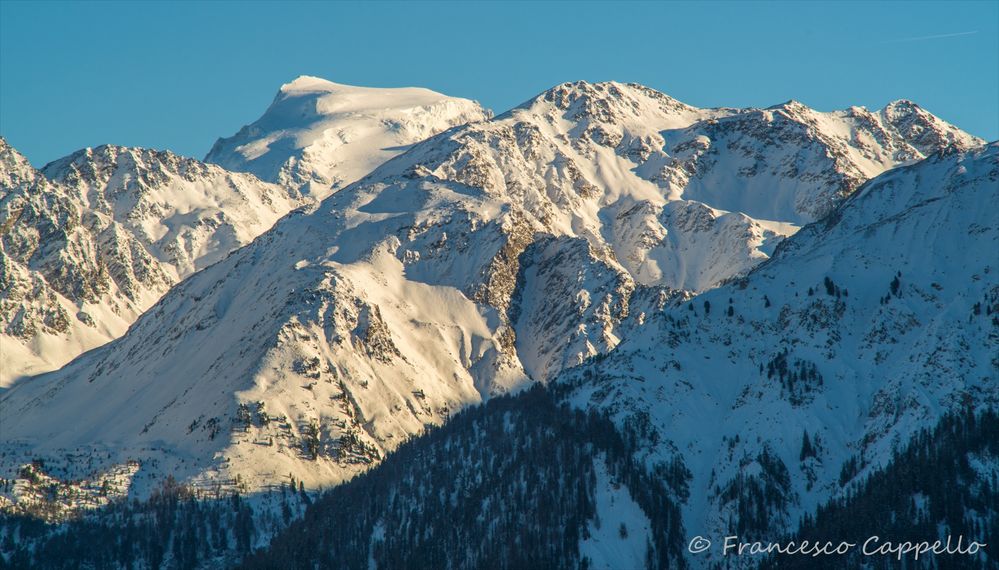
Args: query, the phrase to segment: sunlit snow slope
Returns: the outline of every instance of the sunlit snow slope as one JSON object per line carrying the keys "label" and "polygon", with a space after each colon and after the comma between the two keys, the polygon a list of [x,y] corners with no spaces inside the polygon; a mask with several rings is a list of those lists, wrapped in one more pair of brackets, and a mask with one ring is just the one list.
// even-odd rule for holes
{"label": "sunlit snow slope", "polygon": [[305,190],[320,198],[364,176],[374,168],[414,143],[457,125],[488,119],[490,114],[473,101],[450,97],[422,88],[369,88],[344,85],[309,76],[302,76],[283,86],[263,116],[231,137],[219,139],[204,159],[231,170],[250,172],[266,180]]}
{"label": "sunlit snow slope", "polygon": [[691,471],[684,521],[690,535],[777,536],[798,524],[799,518],[891,459],[919,429],[934,427],[945,412],[999,405],[999,216],[991,206],[999,199],[999,142],[971,151],[950,150],[880,176],[860,188],[841,207],[782,243],[773,258],[744,277],[694,298],[676,302],[648,319],[640,333],[626,339],[607,358],[569,371],[559,381],[576,385],[575,403],[606,409],[621,423],[645,433],[648,464],[667,464],[676,457]]}
{"label": "sunlit snow slope", "polygon": [[[121,339],[74,361],[62,370],[18,385],[0,398],[9,450],[2,468],[12,472],[27,454],[57,458],[68,449],[103,449],[107,467],[133,458],[142,462],[138,480],[153,481],[167,473],[193,482],[231,484],[238,477],[253,489],[291,473],[311,486],[335,483],[376,461],[429,424],[441,424],[454,409],[535,381],[546,381],[594,356],[612,351],[624,337],[648,338],[650,318],[689,294],[740,276],[765,259],[798,224],[829,213],[868,176],[936,150],[969,148],[979,142],[911,104],[898,103],[874,114],[859,109],[821,114],[793,103],[769,109],[697,109],[639,85],[570,83],[557,86],[496,119],[451,129],[418,144],[307,211],[291,215],[257,240],[175,287]],[[754,218],[730,209],[756,190]],[[325,91],[319,99],[335,107],[335,94]],[[713,319],[726,311],[725,301],[717,302]]]}
{"label": "sunlit snow slope", "polygon": [[[307,76],[283,86],[267,114],[234,138],[219,142],[208,158],[232,169],[254,172],[282,185],[262,182],[250,174],[228,172],[218,167],[165,152],[108,145],[80,151],[45,166],[39,174],[6,141],[1,143],[3,182],[0,195],[4,209],[4,292],[0,292],[3,362],[0,371],[0,386],[21,376],[53,370],[85,351],[120,336],[134,320],[176,282],[213,263],[258,236],[284,214],[330,192],[332,187],[358,178],[411,144],[465,121],[486,119],[488,114],[472,101],[450,98],[422,89],[382,89],[342,86]],[[250,142],[244,138],[265,128],[267,134]],[[300,188],[306,180],[323,182],[319,186]],[[273,172],[261,165],[280,163]],[[228,143],[241,140],[231,154]]]}
{"label": "sunlit snow slope", "polygon": [[4,356],[0,372],[0,387],[18,376],[55,369],[81,353],[121,335],[134,320],[177,281],[218,260],[269,228],[280,217],[304,201],[295,191],[163,151],[107,146],[82,150],[36,171],[17,151],[0,138],[0,347]]}

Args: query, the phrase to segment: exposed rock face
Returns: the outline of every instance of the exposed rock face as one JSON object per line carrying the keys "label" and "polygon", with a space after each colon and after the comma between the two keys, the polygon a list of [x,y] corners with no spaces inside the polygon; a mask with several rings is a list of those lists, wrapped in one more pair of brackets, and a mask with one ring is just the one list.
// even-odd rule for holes
{"label": "exposed rock face", "polygon": [[0,315],[7,357],[0,373],[0,386],[24,375],[40,373],[59,367],[81,353],[122,335],[133,321],[175,283],[216,262],[270,228],[278,218],[357,179],[417,141],[464,122],[488,118],[488,113],[472,101],[450,98],[422,89],[367,89],[338,85],[304,76],[283,87],[265,116],[230,139],[220,140],[208,158],[234,169],[258,172],[278,184],[263,182],[251,174],[228,172],[221,167],[165,152],[108,145],[85,149],[45,166],[40,173],[4,141],[1,148],[0,196],[4,210],[0,278],[6,292],[0,295]]}
{"label": "exposed rock face", "polygon": [[517,339],[517,353],[526,370],[534,378],[547,379],[555,376],[559,371],[579,365],[591,357],[609,352],[620,341],[621,329],[629,315],[631,297],[636,288],[636,283],[608,252],[595,251],[587,241],[581,238],[555,237],[536,241],[522,257],[522,268],[513,314]]}
{"label": "exposed rock face", "polygon": [[[722,282],[741,283],[746,272],[771,256],[804,223],[844,202],[863,178],[917,157],[926,149],[876,121],[894,140],[862,150],[856,141],[868,138],[855,111],[819,114],[794,103],[771,109],[696,109],[639,85],[573,83],[557,86],[498,118],[448,130],[419,143],[323,201],[293,213],[255,241],[172,288],[123,338],[80,358],[58,372],[17,386],[0,400],[0,411],[15,418],[8,435],[41,455],[98,443],[104,425],[116,425],[111,463],[136,458],[154,465],[134,487],[140,490],[165,471],[198,484],[224,484],[239,475],[248,488],[259,488],[290,472],[310,486],[329,485],[350,477],[461,407],[538,382],[552,382],[581,364],[616,363],[631,339],[648,338],[654,345],[643,355],[677,381],[662,390],[701,390],[675,374],[698,367],[665,350],[693,340],[675,321],[697,328],[679,303]],[[791,306],[784,318],[803,328],[831,326],[846,315],[831,299],[807,310],[791,303],[787,294],[771,296],[776,307]],[[773,366],[811,379],[819,356],[770,350],[776,336],[739,352],[744,361],[765,353]],[[579,398],[617,409],[631,404],[623,387],[595,384]],[[939,139],[957,148],[977,141],[938,121]],[[806,382],[783,388],[798,402],[818,401],[818,389]],[[738,306],[712,296],[712,319],[737,319]],[[39,410],[86,426],[74,432],[59,431],[41,419]],[[700,347],[726,345],[732,332],[698,331]],[[751,459],[775,468],[784,451],[753,448]],[[318,105],[336,90],[306,85],[301,95]],[[769,322],[759,327],[771,336],[784,329]],[[714,413],[694,406],[682,414]]]}
{"label": "exposed rock face", "polygon": [[774,537],[797,525],[802,515],[851,489],[851,485],[892,460],[920,429],[936,426],[944,413],[999,405],[999,318],[999,279],[995,252],[999,239],[999,217],[981,206],[999,199],[999,142],[970,151],[944,151],[913,165],[892,170],[863,185],[832,214],[781,243],[773,257],[746,276],[651,315],[639,334],[628,335],[608,357],[568,371],[558,381],[575,387],[574,401],[581,407],[597,406],[611,413],[619,423],[646,434],[645,457],[651,465],[667,465],[679,459],[690,471],[684,526],[714,537],[733,532],[735,524],[741,537]]}
{"label": "exposed rock face", "polygon": [[686,198],[705,202],[722,210],[742,212],[757,219],[803,224],[822,218],[863,182],[892,167],[924,158],[942,149],[968,150],[984,142],[942,121],[910,102],[893,102],[877,113],[858,107],[830,113],[817,112],[794,100],[768,109],[746,110],[726,117],[699,122],[687,128],[666,135],[666,149],[672,158],[660,162],[658,171],[646,170],[657,183]]}
{"label": "exposed rock face", "polygon": [[37,171],[5,141],[0,140],[0,323],[6,355],[0,385],[23,374],[42,372],[62,365],[80,353],[117,337],[177,281],[216,261],[269,228],[282,215],[305,202],[301,195],[245,174],[228,173],[220,168],[165,152],[108,146],[82,150]]}
{"label": "exposed rock face", "polygon": [[67,187],[93,216],[116,221],[142,243],[152,256],[169,266],[176,278],[181,279],[220,260],[232,250],[247,243],[271,226],[281,216],[304,203],[304,198],[296,191],[265,183],[249,175],[228,172],[216,166],[166,152],[106,145],[92,149],[85,149],[45,166],[41,172],[53,182]]}

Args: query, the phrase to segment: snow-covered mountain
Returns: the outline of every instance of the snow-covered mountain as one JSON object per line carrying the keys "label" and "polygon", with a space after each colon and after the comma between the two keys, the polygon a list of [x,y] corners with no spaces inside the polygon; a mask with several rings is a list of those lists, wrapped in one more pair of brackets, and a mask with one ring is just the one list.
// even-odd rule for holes
{"label": "snow-covered mountain", "polygon": [[689,534],[716,537],[739,533],[743,538],[778,536],[798,523],[800,517],[892,460],[918,430],[934,428],[946,412],[999,406],[999,215],[989,206],[999,200],[999,142],[971,151],[948,150],[913,165],[891,170],[861,187],[842,206],[781,244],[773,257],[746,276],[689,300],[680,300],[648,318],[640,333],[626,338],[606,358],[569,371],[557,381],[575,386],[575,404],[607,410],[621,426],[637,427],[645,436],[643,457],[652,465],[680,460],[690,472],[683,522]]}
{"label": "snow-covered mountain", "polygon": [[121,335],[135,319],[175,283],[251,241],[289,211],[305,202],[296,191],[261,181],[248,174],[226,172],[218,167],[163,151],[107,146],[82,150],[36,171],[16,150],[0,138],[0,306],[0,332],[4,355],[0,386],[24,374],[39,373],[59,367],[81,353]]}
{"label": "snow-covered mountain", "polygon": [[410,145],[457,125],[488,119],[491,115],[474,101],[446,96],[423,88],[369,88],[344,85],[309,76],[301,76],[282,87],[263,116],[231,137],[218,139],[204,161],[218,164],[229,170],[253,173],[262,179],[305,191],[320,198],[360,178]]}
{"label": "snow-covered mountain", "polygon": [[664,135],[671,159],[648,164],[643,171],[672,191],[675,196],[707,203],[724,210],[742,212],[754,218],[801,224],[819,219],[863,182],[892,167],[918,160],[941,149],[969,149],[984,142],[948,124],[911,102],[899,100],[874,113],[860,106],[829,113],[817,112],[794,100],[766,109],[748,110],[716,120],[710,120]]}
{"label": "snow-covered mountain", "polygon": [[[290,472],[310,486],[333,484],[363,469],[459,407],[539,381],[547,381],[594,356],[616,353],[621,338],[650,338],[658,350],[674,341],[657,333],[665,317],[649,318],[689,295],[679,289],[702,290],[745,273],[768,256],[800,223],[831,211],[870,174],[917,159],[933,149],[959,151],[979,142],[912,105],[898,103],[881,112],[816,113],[795,104],[768,109],[697,109],[639,85],[570,83],[555,87],[496,119],[451,129],[418,144],[312,208],[289,216],[254,242],[178,285],[117,341],[85,355],[59,371],[19,385],[2,396],[0,411],[10,418],[3,469],[10,472],[29,456],[59,457],[68,450],[100,448],[104,468],[138,459],[137,492],[166,473],[197,484],[265,486]],[[754,218],[726,207],[760,204]],[[713,296],[717,320],[728,307]],[[770,293],[776,307],[789,292]],[[66,431],[54,416],[77,427]]]}
{"label": "snow-covered mountain", "polygon": [[[359,178],[415,142],[464,122],[486,119],[489,113],[470,100],[451,98],[423,89],[379,89],[344,86],[309,77],[301,77],[283,86],[265,116],[232,138],[218,141],[205,163],[165,152],[108,145],[79,151],[45,166],[39,173],[6,142],[1,142],[3,184],[0,194],[5,210],[4,293],[0,299],[5,359],[0,374],[0,387],[21,376],[46,372],[62,365],[83,352],[120,336],[137,317],[176,283],[253,240],[291,210],[330,193],[336,187]],[[227,172],[211,162],[249,173]],[[257,173],[279,184],[263,182],[250,173]],[[24,202],[32,204],[21,216]],[[56,246],[63,239],[73,243]]]}
{"label": "snow-covered mountain", "polygon": [[146,247],[155,258],[168,265],[176,278],[181,279],[220,260],[231,251],[247,243],[271,227],[277,219],[303,203],[303,197],[295,191],[264,183],[252,176],[225,171],[217,166],[165,152],[105,145],[94,149],[87,148],[45,166],[41,171],[49,180],[70,189],[89,211],[117,221]]}

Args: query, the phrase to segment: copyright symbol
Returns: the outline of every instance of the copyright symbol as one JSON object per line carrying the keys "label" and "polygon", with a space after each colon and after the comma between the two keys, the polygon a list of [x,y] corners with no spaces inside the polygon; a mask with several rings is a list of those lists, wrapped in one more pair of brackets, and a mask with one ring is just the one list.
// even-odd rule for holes
{"label": "copyright symbol", "polygon": [[688,551],[693,554],[697,554],[702,553],[710,549],[711,545],[711,541],[701,536],[695,536],[690,542],[688,546]]}

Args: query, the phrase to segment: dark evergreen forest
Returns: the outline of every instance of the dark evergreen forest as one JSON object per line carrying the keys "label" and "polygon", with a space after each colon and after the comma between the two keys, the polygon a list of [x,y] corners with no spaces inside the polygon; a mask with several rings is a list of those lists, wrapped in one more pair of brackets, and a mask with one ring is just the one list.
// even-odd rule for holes
{"label": "dark evergreen forest", "polygon": [[371,559],[381,568],[416,569],[436,568],[525,569],[587,568],[588,560],[580,559],[579,545],[594,515],[595,461],[604,458],[613,477],[626,486],[651,521],[654,540],[646,549],[649,568],[685,568],[683,531],[673,493],[684,489],[687,475],[682,465],[663,466],[652,476],[633,460],[633,434],[620,434],[606,418],[555,404],[551,393],[539,386],[517,397],[499,398],[461,414],[444,426],[398,449],[377,469],[327,493],[273,542],[268,550],[249,556],[243,568],[366,568]]}
{"label": "dark evergreen forest", "polygon": [[[788,540],[842,540],[859,545],[846,556],[778,556],[768,561],[762,568],[773,570],[837,570],[845,568],[866,568],[872,570],[905,569],[973,570],[999,568],[996,555],[999,548],[999,414],[992,409],[977,414],[969,413],[946,416],[935,429],[921,433],[891,464],[875,473],[845,497],[820,508],[814,517],[808,517],[797,534]],[[880,542],[927,541],[931,543],[948,535],[964,537],[966,546],[971,539],[989,545],[977,556],[948,555],[924,556],[916,563],[909,555],[901,561],[891,556],[864,556],[860,547],[864,541],[875,535],[881,538]]]}
{"label": "dark evergreen forest", "polygon": [[[606,417],[561,405],[553,391],[538,387],[514,396],[500,397],[456,415],[448,423],[402,445],[379,466],[345,484],[312,497],[292,483],[272,493],[266,503],[236,495],[213,500],[197,499],[188,488],[170,481],[147,501],[125,501],[57,526],[25,515],[0,517],[0,568],[241,568],[252,569],[368,568],[370,562],[391,569],[587,569],[590,561],[580,557],[579,542],[587,536],[595,518],[596,461],[604,461],[614,481],[625,486],[650,520],[653,539],[646,547],[647,568],[685,568],[686,541],[677,501],[686,496],[687,471],[681,462],[648,468],[633,459],[643,434],[635,428],[616,429]],[[935,429],[921,433],[892,463],[805,520],[799,533],[781,540],[830,539],[860,542],[873,534],[896,540],[933,540],[948,533],[990,544],[979,557],[949,556],[927,557],[918,564],[889,557],[861,557],[857,548],[850,556],[782,556],[763,561],[766,569],[999,569],[991,554],[999,543],[999,468],[999,414],[991,411],[947,416]]]}
{"label": "dark evergreen forest", "polygon": [[650,519],[654,540],[646,546],[649,568],[684,568],[684,539],[675,497],[685,492],[687,474],[682,464],[660,465],[651,472],[633,460],[637,435],[629,430],[620,433],[607,418],[558,405],[549,390],[538,387],[515,396],[496,398],[456,415],[448,423],[406,443],[373,470],[312,500],[294,489],[283,490],[279,496],[286,520],[291,503],[311,502],[304,517],[277,535],[267,550],[250,553],[263,528],[283,527],[271,512],[254,512],[249,501],[238,496],[216,501],[197,500],[186,488],[171,483],[146,502],[127,501],[63,525],[50,525],[33,518],[6,516],[0,523],[0,548],[8,557],[0,568],[215,568],[240,564],[246,568],[367,568],[371,559],[381,568],[494,568],[501,569],[587,568],[588,561],[579,557],[579,541],[586,536],[595,512],[595,461],[604,460],[613,479],[626,487]]}

